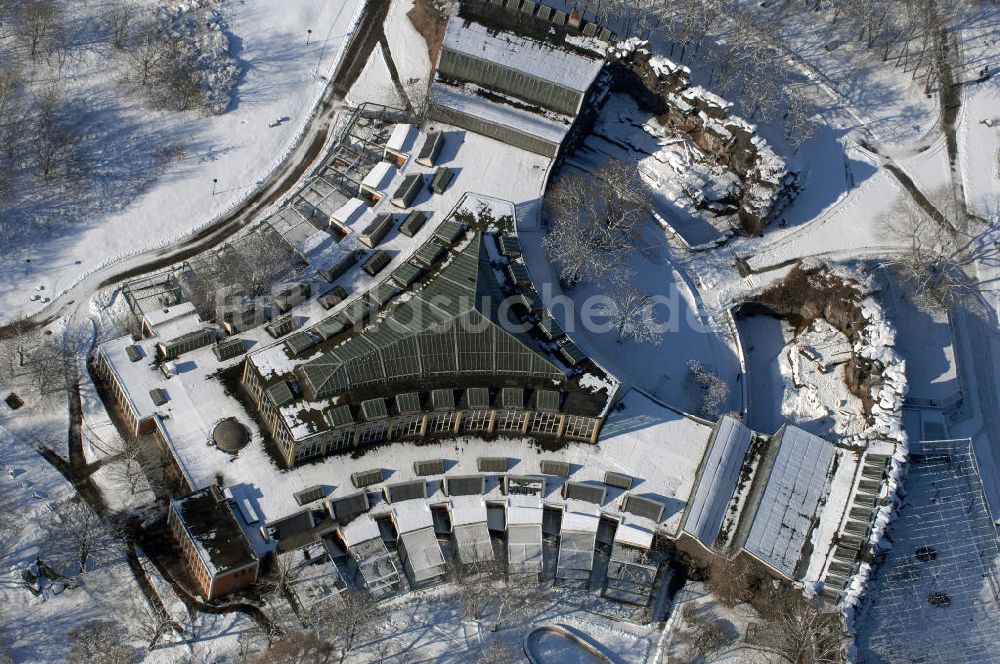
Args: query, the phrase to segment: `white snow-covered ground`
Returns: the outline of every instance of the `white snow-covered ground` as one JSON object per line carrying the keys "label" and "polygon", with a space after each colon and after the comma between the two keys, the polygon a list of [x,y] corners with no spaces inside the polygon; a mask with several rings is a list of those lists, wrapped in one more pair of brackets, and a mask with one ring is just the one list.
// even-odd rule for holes
{"label": "white snow-covered ground", "polygon": [[[219,116],[151,111],[137,102],[117,110],[122,126],[138,123],[149,135],[172,136],[185,145],[184,155],[121,209],[110,213],[97,211],[53,237],[28,237],[0,255],[0,270],[6,277],[0,285],[1,318],[7,319],[19,312],[31,313],[43,305],[42,299],[30,300],[32,294],[52,298],[95,269],[121,257],[170,243],[205,225],[242,200],[277,165],[301,133],[327,83],[327,79],[343,56],[344,46],[360,16],[363,0],[328,2],[305,0],[289,3],[245,0],[227,5],[233,53],[244,69],[229,111]],[[79,95],[106,95],[110,74],[105,62],[96,53],[79,65],[73,92]],[[136,169],[149,168],[148,164],[135,164]],[[268,126],[283,117],[280,126]]]}
{"label": "white snow-covered ground", "polygon": [[839,438],[861,433],[865,426],[861,401],[849,391],[846,384],[845,363],[851,360],[851,344],[847,338],[823,319],[819,319],[810,327],[788,342],[779,356],[779,368],[784,381],[784,396],[781,407],[782,418],[818,435]]}
{"label": "white snow-covered ground", "polygon": [[985,219],[996,219],[1000,212],[1000,76],[995,75],[986,82],[974,84],[966,88],[964,102],[957,133],[962,180],[967,205],[972,213]]}

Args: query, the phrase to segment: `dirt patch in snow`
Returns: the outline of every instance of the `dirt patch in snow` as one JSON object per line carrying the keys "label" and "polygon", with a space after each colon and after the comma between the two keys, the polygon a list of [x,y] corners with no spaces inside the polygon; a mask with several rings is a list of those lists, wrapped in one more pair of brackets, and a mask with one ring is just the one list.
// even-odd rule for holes
{"label": "dirt patch in snow", "polygon": [[[797,265],[789,274],[786,279],[758,295],[740,308],[739,315],[763,313],[788,321],[798,334],[810,328],[816,320],[822,319],[844,335],[853,344],[866,323],[861,304],[866,294],[860,284],[831,273],[823,268],[807,269]],[[845,383],[850,392],[861,400],[865,417],[869,416],[874,403],[873,388],[880,379],[881,369],[875,363],[852,352],[851,359],[844,364]]]}
{"label": "dirt patch in snow", "polygon": [[406,14],[416,30],[426,40],[430,61],[433,68],[437,61],[447,24],[448,16],[440,0],[415,0],[412,9]]}

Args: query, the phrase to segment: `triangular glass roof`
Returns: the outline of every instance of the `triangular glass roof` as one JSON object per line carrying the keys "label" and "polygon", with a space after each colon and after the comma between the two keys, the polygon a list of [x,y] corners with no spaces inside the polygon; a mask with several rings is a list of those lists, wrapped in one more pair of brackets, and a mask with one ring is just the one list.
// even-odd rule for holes
{"label": "triangular glass roof", "polygon": [[533,338],[517,329],[515,319],[502,320],[503,316],[511,316],[510,308],[501,306],[504,296],[479,233],[412,298],[396,307],[386,318],[343,344],[298,368],[298,374],[309,399],[327,398],[345,390],[375,383],[385,383],[404,378],[424,378],[437,375],[476,373],[529,376],[562,380],[567,374]]}

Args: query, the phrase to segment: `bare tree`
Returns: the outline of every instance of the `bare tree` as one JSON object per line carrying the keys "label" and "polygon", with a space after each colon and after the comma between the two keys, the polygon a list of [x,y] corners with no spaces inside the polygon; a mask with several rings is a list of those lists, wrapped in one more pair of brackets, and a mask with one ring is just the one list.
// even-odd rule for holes
{"label": "bare tree", "polygon": [[290,634],[282,640],[276,642],[252,661],[256,664],[300,664],[306,662],[322,664],[333,661],[335,650],[333,644],[320,638],[310,631],[301,631]]}
{"label": "bare tree", "polygon": [[20,72],[14,62],[9,65],[5,65],[4,69],[0,71],[0,123],[7,123],[11,115],[11,109],[16,103],[23,85],[23,80]]}
{"label": "bare tree", "polygon": [[121,0],[110,6],[100,21],[110,43],[115,49],[122,50],[128,45],[129,37],[136,20],[136,7],[128,0]]}
{"label": "bare tree", "polygon": [[476,664],[509,664],[523,660],[523,654],[517,647],[505,640],[495,638],[490,640],[481,653]]}
{"label": "bare tree", "polygon": [[[887,233],[890,239],[904,248],[901,253],[890,255],[883,261],[887,266],[895,270],[912,289],[914,298],[918,303],[926,306],[946,308],[964,303],[980,291],[981,283],[970,274],[976,262],[997,257],[998,249],[987,232],[968,233],[960,230],[959,218],[962,213],[953,197],[947,192],[940,197],[946,204],[938,207],[945,209],[941,219],[936,220],[919,210],[907,208],[895,214],[887,223]],[[941,225],[947,226],[949,230],[942,232]]]}
{"label": "bare tree", "polygon": [[125,45],[123,53],[127,66],[127,71],[129,79],[143,88],[151,87],[156,81],[157,72],[169,56],[169,48],[160,31],[153,23],[147,22],[137,27],[134,34]]}
{"label": "bare tree", "polygon": [[496,619],[493,631],[499,630],[503,625],[514,624],[525,621],[528,617],[540,611],[547,598],[543,589],[536,579],[530,577],[507,577],[506,583],[499,592]]}
{"label": "bare tree", "polygon": [[640,178],[635,165],[615,160],[611,161],[586,175],[572,174],[562,178],[549,187],[545,201],[545,212],[552,225],[543,243],[551,259],[560,268],[560,278],[571,286],[582,280],[602,282],[625,266],[625,259],[633,244],[633,235],[637,225],[648,217],[649,209],[648,193]]}
{"label": "bare tree", "polygon": [[19,513],[17,497],[7,477],[0,478],[0,564],[11,552],[19,529],[18,520]]}
{"label": "bare tree", "polygon": [[761,582],[761,577],[752,566],[745,555],[739,555],[730,560],[718,555],[710,563],[707,584],[713,595],[723,604],[727,606],[732,606],[748,600],[758,588]]}
{"label": "bare tree", "polygon": [[33,326],[26,315],[16,315],[11,322],[5,325],[0,333],[0,382],[5,383],[12,388],[25,364],[33,342],[32,331]]}
{"label": "bare tree", "polygon": [[429,81],[421,78],[413,78],[407,80],[403,85],[403,89],[412,110],[417,123],[422,123],[426,116],[428,105]]}
{"label": "bare tree", "polygon": [[157,488],[152,478],[158,474],[158,470],[144,452],[138,440],[133,438],[118,438],[109,445],[107,469],[106,471],[108,479],[131,496],[135,496],[147,490],[155,492]]}
{"label": "bare tree", "polygon": [[2,606],[0,606],[0,664],[13,664],[13,658],[6,644],[6,630],[7,622],[5,618]]}
{"label": "bare tree", "polygon": [[453,572],[456,582],[456,591],[464,618],[470,620],[478,622],[483,618],[486,610],[498,597],[503,580],[503,565],[498,559],[475,561],[464,564],[459,563],[455,565]]}
{"label": "bare tree", "polygon": [[85,573],[88,569],[121,555],[121,531],[117,523],[106,521],[92,510],[82,499],[77,498],[61,504],[53,518],[46,526],[46,536],[41,550],[47,558],[64,569],[76,566],[80,574]]}
{"label": "bare tree", "polygon": [[31,0],[24,4],[16,24],[16,31],[26,47],[31,58],[35,59],[40,52],[56,49],[60,44],[61,30],[59,8],[53,0]]}
{"label": "bare tree", "polygon": [[371,596],[361,591],[349,589],[315,607],[315,617],[320,634],[327,633],[336,650],[340,654],[339,661],[341,662],[366,638],[374,636],[378,631],[378,611],[377,604]]}
{"label": "bare tree", "polygon": [[147,643],[146,651],[152,651],[160,640],[170,631],[179,627],[171,614],[162,606],[152,607],[141,594],[133,598],[132,607],[133,615],[144,617],[134,622],[133,634]]}
{"label": "bare tree", "polygon": [[838,664],[845,661],[842,645],[844,637],[839,614],[822,612],[812,605],[795,589],[787,588],[773,600],[773,619],[768,625],[778,636],[775,643],[771,644],[791,662],[806,664]]}
{"label": "bare tree", "polygon": [[700,404],[698,408],[698,414],[706,419],[713,420],[719,416],[722,408],[728,398],[729,390],[728,385],[713,371],[697,360],[693,359],[688,362],[688,379],[700,395]]}
{"label": "bare tree", "polygon": [[67,174],[77,165],[81,157],[79,148],[82,138],[66,115],[65,102],[60,93],[54,88],[48,88],[36,98],[30,122],[35,134],[31,143],[34,150],[35,166],[43,181],[47,182],[56,176]]}
{"label": "bare tree", "polygon": [[603,306],[603,313],[609,316],[610,322],[617,330],[617,342],[620,344],[629,338],[642,343],[657,343],[662,339],[663,333],[653,316],[654,300],[653,296],[643,292],[628,284],[617,284],[610,293],[610,303]]}
{"label": "bare tree", "polygon": [[131,664],[137,660],[138,652],[125,642],[123,630],[116,624],[106,621],[93,620],[82,624],[69,631],[70,646],[67,656],[68,664],[91,664],[98,662],[105,664]]}
{"label": "bare tree", "polygon": [[43,404],[64,399],[66,390],[75,378],[75,359],[66,348],[59,337],[53,334],[43,334],[39,337],[29,338],[28,344],[21,349],[18,356],[22,363],[18,371],[20,382],[34,392]]}

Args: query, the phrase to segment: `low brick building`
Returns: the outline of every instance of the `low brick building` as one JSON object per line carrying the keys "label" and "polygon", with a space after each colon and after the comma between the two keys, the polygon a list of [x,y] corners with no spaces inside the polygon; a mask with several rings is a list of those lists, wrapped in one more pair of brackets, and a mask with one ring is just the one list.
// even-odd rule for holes
{"label": "low brick building", "polygon": [[183,558],[203,597],[209,601],[225,595],[255,585],[259,571],[259,560],[233,509],[232,503],[217,486],[213,485],[172,501],[167,522],[174,537],[179,543]]}

